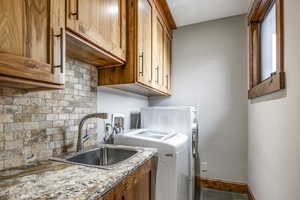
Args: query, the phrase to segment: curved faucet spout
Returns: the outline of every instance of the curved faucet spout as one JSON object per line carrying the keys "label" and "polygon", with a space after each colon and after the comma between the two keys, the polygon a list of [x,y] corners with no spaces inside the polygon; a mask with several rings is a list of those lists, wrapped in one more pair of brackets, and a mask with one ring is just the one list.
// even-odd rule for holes
{"label": "curved faucet spout", "polygon": [[80,121],[79,125],[78,134],[77,146],[77,150],[75,151],[79,152],[83,150],[83,146],[84,142],[86,142],[89,138],[90,137],[85,137],[83,142],[82,131],[82,129],[84,124],[87,119],[93,118],[104,119],[108,119],[108,113],[94,113],[92,114],[87,115]]}

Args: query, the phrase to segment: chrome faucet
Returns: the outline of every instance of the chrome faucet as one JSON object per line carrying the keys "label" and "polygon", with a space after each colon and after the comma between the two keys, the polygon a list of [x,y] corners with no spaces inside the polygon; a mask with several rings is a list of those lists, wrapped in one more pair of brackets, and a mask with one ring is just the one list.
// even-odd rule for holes
{"label": "chrome faucet", "polygon": [[85,116],[80,122],[79,125],[78,135],[77,146],[77,150],[75,151],[79,152],[83,150],[84,149],[83,146],[84,148],[84,143],[89,140],[89,136],[87,135],[86,134],[83,138],[82,135],[82,129],[84,124],[87,119],[93,118],[104,119],[108,119],[108,113],[93,113],[95,114],[90,114]]}

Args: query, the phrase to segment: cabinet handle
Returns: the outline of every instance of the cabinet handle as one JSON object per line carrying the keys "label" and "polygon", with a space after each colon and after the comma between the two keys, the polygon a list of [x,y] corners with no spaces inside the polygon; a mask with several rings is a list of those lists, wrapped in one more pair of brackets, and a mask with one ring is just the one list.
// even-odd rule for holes
{"label": "cabinet handle", "polygon": [[59,68],[60,68],[61,73],[63,73],[63,66],[64,62],[63,64],[64,48],[64,32],[63,28],[60,28],[60,34],[57,35],[53,34],[54,38],[60,38],[60,65],[54,65],[55,50],[54,46],[54,42],[53,41],[53,46],[52,50],[53,48],[52,59],[52,70],[51,68],[52,73],[54,73],[54,69]]}
{"label": "cabinet handle", "polygon": [[166,75],[166,89],[170,88],[169,87],[169,77],[170,76]]}
{"label": "cabinet handle", "polygon": [[142,53],[139,57],[139,61],[141,58],[142,61],[140,62],[142,62],[139,74],[141,75],[139,76],[143,76],[144,74],[144,52],[142,52]]}
{"label": "cabinet handle", "polygon": [[173,157],[173,154],[165,154],[166,157]]}
{"label": "cabinet handle", "polygon": [[76,2],[76,8],[75,12],[71,12],[72,17],[73,16],[76,16],[76,20],[80,19],[79,18],[79,0],[75,0]]}
{"label": "cabinet handle", "polygon": [[159,64],[156,68],[156,83],[159,83]]}

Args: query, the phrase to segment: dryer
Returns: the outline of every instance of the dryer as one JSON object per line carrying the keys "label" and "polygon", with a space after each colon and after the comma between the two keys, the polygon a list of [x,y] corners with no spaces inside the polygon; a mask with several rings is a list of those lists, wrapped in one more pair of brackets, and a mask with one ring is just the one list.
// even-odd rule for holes
{"label": "dryer", "polygon": [[115,144],[119,144],[131,146],[138,146],[156,148],[158,151],[158,164],[156,184],[156,200],[185,200],[189,192],[188,183],[189,173],[188,175],[189,161],[189,156],[188,137],[184,134],[173,132],[166,132],[152,131],[145,129],[141,129],[137,130],[132,130],[116,136],[115,139]]}

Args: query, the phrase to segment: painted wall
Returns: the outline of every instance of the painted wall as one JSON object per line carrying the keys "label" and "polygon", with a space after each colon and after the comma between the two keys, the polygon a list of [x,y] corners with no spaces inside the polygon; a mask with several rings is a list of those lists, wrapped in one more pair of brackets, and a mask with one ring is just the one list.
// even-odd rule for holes
{"label": "painted wall", "polygon": [[[110,114],[116,113],[120,113],[124,115],[125,115],[125,129],[134,128],[133,125],[136,122],[132,115],[140,112],[141,108],[146,107],[148,107],[149,103],[148,101],[148,97],[143,96],[132,93],[119,90],[105,87],[98,87],[97,96],[97,108],[98,112],[106,112]],[[98,121],[98,125],[100,136],[101,138],[104,134],[103,132],[104,128],[104,124],[103,121]],[[110,119],[106,121],[110,123]]]}
{"label": "painted wall", "polygon": [[257,99],[249,102],[249,181],[250,187],[257,200],[281,200],[285,199],[292,200],[300,200],[300,171],[300,100],[300,65],[300,27],[299,23],[300,15],[300,0],[286,0],[285,3],[285,16],[285,35],[284,39],[285,47],[285,65],[287,89],[283,91]]}
{"label": "painted wall", "polygon": [[166,98],[150,98],[150,106],[183,105],[193,105],[199,107],[200,131],[200,154],[202,162],[207,162],[208,172],[200,175],[207,178],[217,178],[230,181],[247,182],[247,115],[247,58],[246,21],[245,16],[237,16],[224,19],[182,27],[174,31],[172,78],[173,96]]}

